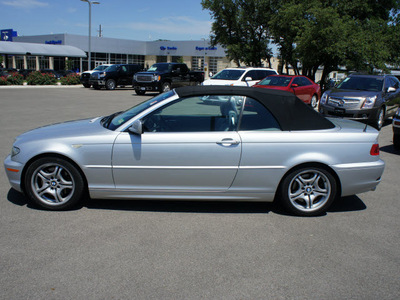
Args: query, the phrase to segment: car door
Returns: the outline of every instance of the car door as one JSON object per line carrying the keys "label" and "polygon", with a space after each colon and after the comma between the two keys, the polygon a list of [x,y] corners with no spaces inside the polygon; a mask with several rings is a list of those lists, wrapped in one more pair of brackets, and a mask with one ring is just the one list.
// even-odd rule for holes
{"label": "car door", "polygon": [[200,191],[204,190],[225,191],[230,187],[237,173],[241,152],[241,141],[236,129],[240,103],[233,100],[229,97],[217,97],[215,102],[204,102],[200,96],[175,100],[172,104],[153,111],[141,119],[144,132],[140,135],[124,132],[117,137],[112,154],[114,180],[117,188],[130,190],[175,191]]}
{"label": "car door", "polygon": [[120,85],[126,85],[128,84],[129,72],[128,67],[130,67],[126,65],[122,65],[120,68],[119,72],[119,76],[118,83]]}
{"label": "car door", "polygon": [[[311,98],[310,94],[310,90],[312,87],[311,83],[304,80],[303,79],[302,77],[297,77],[293,79],[292,86],[291,86],[293,90],[295,95],[304,102],[308,104],[309,103],[310,103]],[[293,85],[297,85],[298,86],[293,86]]]}

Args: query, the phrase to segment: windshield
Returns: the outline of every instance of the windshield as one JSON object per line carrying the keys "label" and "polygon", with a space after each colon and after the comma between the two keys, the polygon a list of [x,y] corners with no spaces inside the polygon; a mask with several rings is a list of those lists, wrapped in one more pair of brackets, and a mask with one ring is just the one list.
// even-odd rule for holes
{"label": "windshield", "polygon": [[245,71],[246,70],[231,70],[227,69],[221,71],[214,76],[213,75],[212,79],[223,80],[238,80],[242,75]]}
{"label": "windshield", "polygon": [[355,77],[351,76],[346,78],[336,87],[339,89],[359,90],[368,91],[382,91],[383,85],[383,77],[381,78],[371,77],[353,76]]}
{"label": "windshield", "polygon": [[283,76],[270,76],[268,77],[267,77],[258,83],[258,85],[278,86],[284,87],[289,85],[290,82],[292,78],[291,77]]}
{"label": "windshield", "polygon": [[163,72],[168,71],[170,66],[172,65],[166,64],[155,64],[151,66],[148,70],[150,72],[156,72],[154,71]]}
{"label": "windshield", "polygon": [[152,106],[176,94],[174,91],[170,91],[159,95],[139,104],[123,112],[111,115],[102,119],[102,125],[112,130],[114,130],[131,119],[135,116]]}
{"label": "windshield", "polygon": [[93,70],[100,71],[104,70],[109,67],[109,65],[101,65],[99,66],[98,66]]}

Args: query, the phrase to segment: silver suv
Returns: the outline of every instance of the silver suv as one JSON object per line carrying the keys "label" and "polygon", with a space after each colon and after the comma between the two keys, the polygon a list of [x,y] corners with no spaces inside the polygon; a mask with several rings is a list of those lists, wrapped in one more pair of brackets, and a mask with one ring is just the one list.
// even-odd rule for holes
{"label": "silver suv", "polygon": [[394,115],[400,102],[400,82],[395,76],[389,75],[369,75],[351,74],[335,87],[327,91],[322,95],[320,105],[320,111],[323,115],[342,117],[365,122],[380,130],[386,119]]}

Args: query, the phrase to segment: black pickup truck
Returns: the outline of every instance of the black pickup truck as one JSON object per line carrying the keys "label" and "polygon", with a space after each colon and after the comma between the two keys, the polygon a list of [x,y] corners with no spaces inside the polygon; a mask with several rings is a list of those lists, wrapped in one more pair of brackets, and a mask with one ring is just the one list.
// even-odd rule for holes
{"label": "black pickup truck", "polygon": [[126,86],[132,84],[132,76],[137,72],[143,69],[140,65],[134,64],[114,64],[101,71],[92,72],[90,76],[89,84],[91,84],[94,89],[99,89],[104,86],[108,90],[114,90],[118,86]]}
{"label": "black pickup truck", "polygon": [[204,72],[200,71],[190,71],[186,64],[182,63],[156,63],[149,68],[146,72],[139,72],[134,75],[133,80],[133,87],[138,95],[144,95],[146,91],[156,91],[162,93],[168,91],[173,88],[190,85],[198,85],[204,81]]}

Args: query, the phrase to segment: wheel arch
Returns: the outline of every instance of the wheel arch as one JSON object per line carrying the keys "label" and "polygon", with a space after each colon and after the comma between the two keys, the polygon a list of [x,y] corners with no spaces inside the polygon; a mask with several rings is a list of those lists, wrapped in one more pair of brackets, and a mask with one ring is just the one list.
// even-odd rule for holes
{"label": "wheel arch", "polygon": [[319,162],[312,161],[308,162],[304,162],[291,167],[291,168],[287,170],[283,176],[281,178],[276,190],[275,199],[274,197],[274,202],[278,202],[276,201],[279,200],[281,187],[285,179],[292,171],[300,169],[304,167],[317,167],[323,169],[331,174],[334,178],[337,184],[337,191],[336,198],[340,197],[342,193],[342,185],[339,177],[333,168],[332,168],[326,164]]}
{"label": "wheel arch", "polygon": [[85,191],[87,192],[88,190],[88,182],[85,174],[78,164],[73,160],[67,156],[59,154],[59,153],[50,152],[48,153],[42,153],[33,157],[30,159],[28,161],[25,165],[22,171],[21,176],[21,188],[24,192],[25,194],[25,179],[26,173],[30,165],[35,161],[39,159],[44,158],[53,157],[62,159],[67,161],[73,165],[81,175],[84,182]]}

